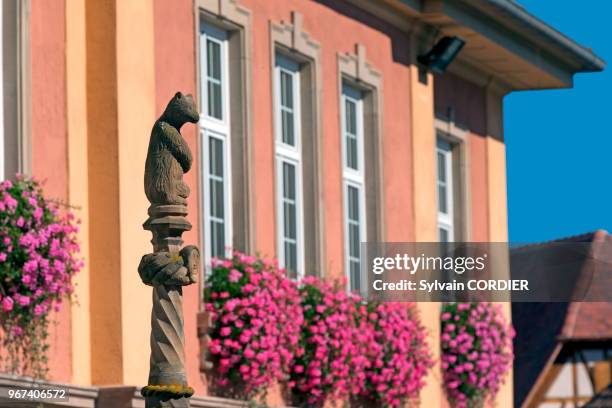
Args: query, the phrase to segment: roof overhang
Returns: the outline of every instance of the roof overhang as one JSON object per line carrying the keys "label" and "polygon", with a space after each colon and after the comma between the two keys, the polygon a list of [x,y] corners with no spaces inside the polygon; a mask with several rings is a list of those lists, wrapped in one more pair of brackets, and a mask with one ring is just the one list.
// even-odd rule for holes
{"label": "roof overhang", "polygon": [[[435,39],[448,35],[456,35],[465,40],[466,44],[456,61],[450,66],[450,70],[461,74],[477,72],[481,81],[497,80],[512,90],[559,88],[571,87],[575,73],[601,71],[606,64],[590,50],[578,44],[532,15],[514,1],[508,0],[391,0],[371,1],[364,8],[376,7],[376,14],[408,29],[428,33],[432,46]],[[394,11],[381,11],[386,6]]]}

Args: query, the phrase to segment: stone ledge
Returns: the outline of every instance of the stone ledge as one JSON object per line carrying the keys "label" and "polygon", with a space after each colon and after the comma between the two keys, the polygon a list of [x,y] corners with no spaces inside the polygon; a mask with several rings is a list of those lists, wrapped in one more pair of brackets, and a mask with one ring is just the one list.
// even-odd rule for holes
{"label": "stone ledge", "polygon": [[[249,407],[248,402],[244,401],[223,398],[208,396],[194,396],[190,398],[189,397],[191,408],[240,408]],[[132,401],[131,408],[145,408],[145,399],[140,395],[140,391],[136,390],[133,396]]]}
{"label": "stone ledge", "polygon": [[[65,383],[35,380],[31,378],[0,373],[0,408],[42,408],[61,408],[65,407],[82,408],[145,408],[145,400],[140,394],[140,389],[133,386],[81,386]],[[34,385],[47,388],[59,387],[68,389],[69,395],[68,401],[59,401],[47,402],[43,400],[25,401],[18,401],[8,398],[7,393],[9,389],[29,389]],[[210,396],[195,396],[190,398],[191,408],[242,408],[249,407],[249,402]]]}
{"label": "stone ledge", "polygon": [[[79,386],[63,383],[36,380],[28,377],[23,377],[0,373],[0,407],[15,408],[39,408],[43,402],[43,407],[48,408],[64,407],[85,408],[96,408],[96,401],[100,390],[96,387]],[[69,395],[68,401],[59,401],[47,402],[43,400],[25,401],[18,401],[14,399],[9,399],[7,393],[9,389],[28,389],[34,386],[49,388],[59,387],[68,389]]]}

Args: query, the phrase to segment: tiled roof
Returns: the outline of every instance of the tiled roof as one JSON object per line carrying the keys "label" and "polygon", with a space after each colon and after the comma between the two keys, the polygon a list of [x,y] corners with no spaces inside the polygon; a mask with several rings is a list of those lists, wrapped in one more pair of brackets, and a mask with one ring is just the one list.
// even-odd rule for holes
{"label": "tiled roof", "polygon": [[[514,375],[514,386],[515,406],[521,406],[530,391],[547,365],[558,345],[567,342],[598,341],[612,341],[612,324],[609,319],[612,314],[612,302],[567,302],[563,303],[512,303],[512,319],[517,335],[514,341],[515,354]],[[612,261],[612,235],[602,230],[518,248],[511,251],[511,256],[527,248],[543,248],[562,242],[576,242],[589,244],[597,257]],[[586,258],[580,265],[577,275],[585,274],[590,262]],[[593,285],[603,290],[610,290],[610,285]]]}

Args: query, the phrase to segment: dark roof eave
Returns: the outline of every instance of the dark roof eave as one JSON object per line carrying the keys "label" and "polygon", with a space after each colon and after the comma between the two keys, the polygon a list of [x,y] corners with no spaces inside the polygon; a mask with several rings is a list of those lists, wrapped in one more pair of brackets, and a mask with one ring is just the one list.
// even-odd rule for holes
{"label": "dark roof eave", "polygon": [[479,0],[486,2],[506,15],[512,17],[517,22],[530,28],[540,35],[543,40],[551,43],[559,47],[570,54],[580,62],[580,69],[576,72],[593,72],[602,71],[605,67],[605,61],[597,56],[589,49],[585,48],[531,14],[522,7],[513,1],[505,0]]}

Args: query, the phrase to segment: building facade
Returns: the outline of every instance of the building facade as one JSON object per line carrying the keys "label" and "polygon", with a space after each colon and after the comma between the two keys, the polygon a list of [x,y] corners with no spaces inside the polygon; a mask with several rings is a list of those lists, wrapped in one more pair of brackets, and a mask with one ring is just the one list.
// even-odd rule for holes
{"label": "building facade", "polygon": [[[141,256],[150,251],[150,233],[142,229],[148,205],[143,189],[144,164],[151,127],[177,90],[195,95],[202,115],[198,126],[185,126],[183,133],[196,157],[196,166],[185,176],[192,192],[189,198],[190,220],[194,228],[184,236],[186,243],[200,245],[206,262],[232,248],[277,258],[295,277],[314,274],[330,278],[347,277],[351,289],[360,289],[358,242],[367,241],[507,241],[505,153],[503,130],[503,96],[514,90],[571,87],[574,73],[602,70],[603,61],[535,18],[512,1],[398,0],[265,0],[7,0],[2,3],[3,79],[3,176],[24,172],[46,180],[46,193],[78,208],[85,268],[76,279],[77,304],[67,305],[55,316],[58,322],[51,335],[50,380],[94,389],[113,385],[144,386],[148,375],[151,290],[141,282],[136,270]],[[208,393],[201,369],[196,315],[202,307],[201,286],[193,285],[183,290],[188,378],[199,397]],[[433,75],[417,64],[417,56],[427,52],[440,37],[459,35],[467,44],[445,74]],[[419,308],[435,355],[439,347],[439,303],[420,303]],[[421,396],[424,406],[444,406],[441,377],[435,368]],[[512,374],[498,397],[500,407],[512,407]]]}

